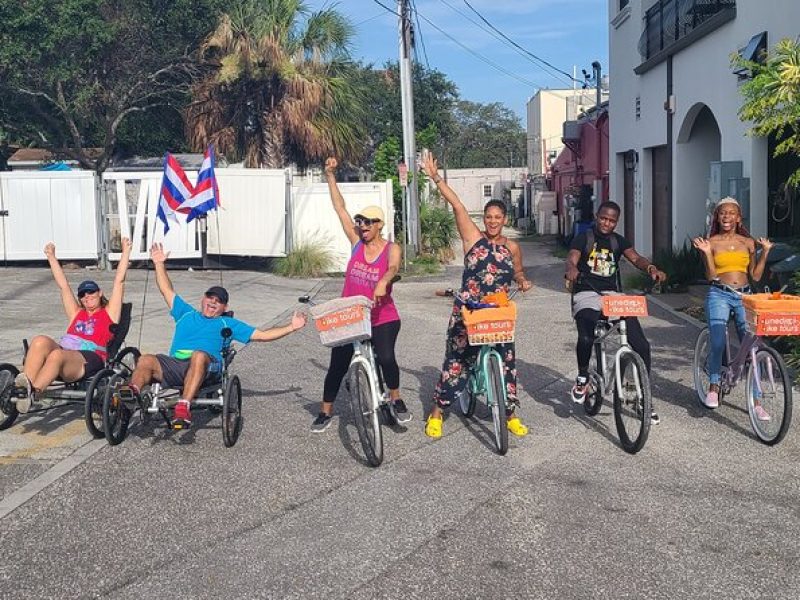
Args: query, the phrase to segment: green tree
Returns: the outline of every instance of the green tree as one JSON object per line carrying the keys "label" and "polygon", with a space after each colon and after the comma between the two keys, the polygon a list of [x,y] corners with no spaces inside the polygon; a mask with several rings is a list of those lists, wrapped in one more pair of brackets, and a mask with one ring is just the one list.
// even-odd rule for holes
{"label": "green tree", "polygon": [[456,105],[454,112],[455,134],[447,142],[443,158],[448,168],[475,168],[509,166],[522,166],[526,164],[526,135],[519,118],[513,111],[499,103],[483,104],[460,100]]}
{"label": "green tree", "polygon": [[[76,159],[83,167],[103,172],[116,151],[123,126],[132,116],[170,105],[181,105],[195,68],[190,52],[210,30],[223,1],[216,0],[0,0],[0,23],[4,24],[0,38],[0,129],[15,142],[50,149],[58,155]],[[100,148],[94,153],[87,148]]]}
{"label": "green tree", "polygon": [[291,162],[304,165],[331,155],[351,162],[362,152],[365,135],[361,104],[350,81],[352,66],[347,56],[353,28],[348,20],[331,7],[312,13],[301,0],[249,0],[222,16],[215,30],[202,44],[202,56],[208,73],[193,89],[194,100],[187,111],[190,144],[197,150],[212,142],[231,160],[243,159],[249,167],[282,167]]}
{"label": "green tree", "polygon": [[[774,151],[775,156],[787,154],[800,154],[800,45],[796,40],[784,39],[779,42],[763,63],[742,60],[738,55],[733,58],[734,66],[751,70],[752,76],[740,88],[744,101],[739,113],[741,120],[754,122],[750,133],[760,136],[774,135],[779,142]],[[788,183],[800,186],[800,168],[791,175]]]}

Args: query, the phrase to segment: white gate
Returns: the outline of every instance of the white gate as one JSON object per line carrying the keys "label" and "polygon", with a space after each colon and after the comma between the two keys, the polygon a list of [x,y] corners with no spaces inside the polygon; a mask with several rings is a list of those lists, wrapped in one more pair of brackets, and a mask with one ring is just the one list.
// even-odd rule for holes
{"label": "white gate", "polygon": [[75,171],[53,172],[34,171],[30,172],[0,172],[0,252],[0,256],[5,260],[44,260],[43,248],[49,240],[55,243],[58,257],[62,259],[97,260],[99,253],[94,173],[90,171]]}
{"label": "white gate", "polygon": [[[228,168],[216,170],[222,208],[208,214],[208,253],[247,256],[283,256],[286,252],[286,230],[287,180],[285,171]],[[148,259],[150,246],[155,242],[162,242],[172,258],[201,258],[201,250],[198,219],[186,224],[182,215],[178,215],[179,222],[169,221],[169,230],[165,236],[162,222],[156,217],[163,172],[109,172],[103,174],[106,208],[106,221],[109,243],[109,260],[119,261],[120,239],[128,236],[133,242],[132,260]],[[186,171],[190,181],[196,181],[197,172]]]}

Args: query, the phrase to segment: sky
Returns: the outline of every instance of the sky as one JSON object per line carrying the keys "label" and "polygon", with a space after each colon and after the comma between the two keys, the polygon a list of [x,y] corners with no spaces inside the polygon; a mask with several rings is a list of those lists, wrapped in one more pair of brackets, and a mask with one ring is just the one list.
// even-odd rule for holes
{"label": "sky", "polygon": [[[571,88],[571,81],[564,75],[557,75],[497,36],[463,0],[411,0],[418,10],[417,55],[420,62],[444,73],[457,85],[462,99],[483,103],[500,102],[513,109],[525,124],[525,105],[539,88]],[[524,49],[570,75],[577,66],[578,79],[582,79],[581,68],[591,73],[591,63],[598,59],[605,73],[608,66],[608,0],[467,0],[487,21]],[[352,53],[354,58],[379,65],[398,58],[398,20],[396,15],[381,7],[378,2],[396,11],[397,0],[306,0],[312,11],[333,4],[354,23],[356,31]]]}

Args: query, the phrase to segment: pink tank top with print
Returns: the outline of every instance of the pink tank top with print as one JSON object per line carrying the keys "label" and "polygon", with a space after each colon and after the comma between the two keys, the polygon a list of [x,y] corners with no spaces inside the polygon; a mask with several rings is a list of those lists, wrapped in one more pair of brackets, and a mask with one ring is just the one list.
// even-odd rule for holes
{"label": "pink tank top with print", "polygon": [[92,343],[97,347],[93,350],[104,360],[107,358],[106,348],[113,337],[110,327],[113,323],[112,319],[105,308],[102,308],[91,315],[84,309],[80,309],[74,318],[67,330],[67,334],[74,335],[82,339]]}
{"label": "pink tank top with print", "polygon": [[[359,241],[354,248],[347,266],[342,297],[362,295],[372,299],[377,282],[387,273],[389,264],[389,252],[392,242],[387,242],[380,254],[372,263],[368,262],[365,256],[364,244]],[[372,309],[371,319],[373,327],[401,319],[391,296],[392,284],[387,287],[387,294],[381,302]]]}

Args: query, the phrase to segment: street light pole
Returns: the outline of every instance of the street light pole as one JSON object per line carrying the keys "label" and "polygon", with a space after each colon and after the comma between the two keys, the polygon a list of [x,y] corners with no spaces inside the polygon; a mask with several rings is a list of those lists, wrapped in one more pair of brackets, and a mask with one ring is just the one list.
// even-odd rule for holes
{"label": "street light pole", "polygon": [[412,79],[411,50],[413,46],[410,12],[408,0],[398,0],[399,28],[399,47],[400,55],[399,60],[403,139],[403,153],[405,162],[408,167],[408,184],[405,191],[405,200],[407,207],[408,220],[405,224],[406,234],[406,244],[411,253],[412,259],[420,250],[420,239],[421,235],[419,217],[419,205],[417,179],[417,163],[416,154]]}

